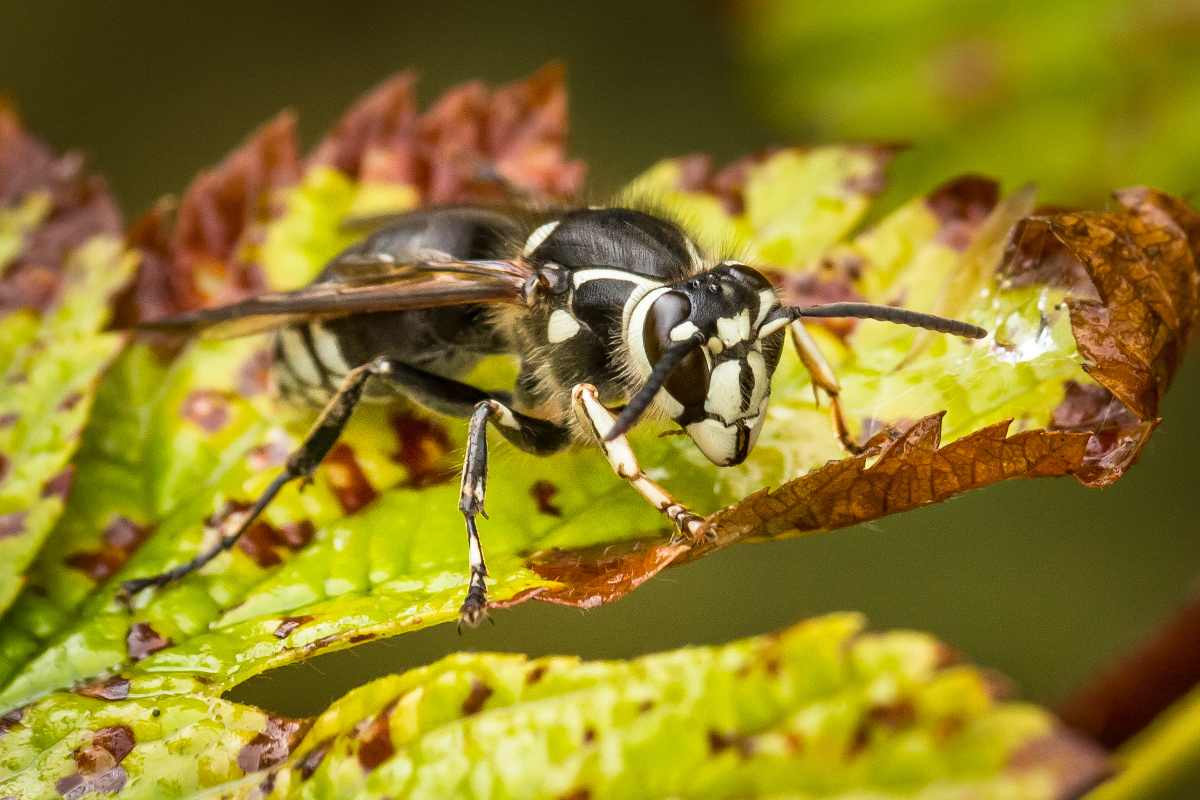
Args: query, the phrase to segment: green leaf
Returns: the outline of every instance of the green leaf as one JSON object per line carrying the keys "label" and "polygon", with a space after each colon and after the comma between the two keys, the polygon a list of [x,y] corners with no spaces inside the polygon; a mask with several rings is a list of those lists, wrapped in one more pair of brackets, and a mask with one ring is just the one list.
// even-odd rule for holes
{"label": "green leaf", "polygon": [[[185,796],[204,787],[251,794],[277,766],[276,791],[316,792],[377,782],[466,780],[477,794],[496,784],[562,794],[593,785],[597,793],[642,790],[748,793],[918,792],[934,796],[1057,796],[1069,782],[1024,748],[1054,733],[1041,711],[995,701],[977,671],[942,667],[937,644],[920,635],[859,636],[853,617],[817,621],[778,638],[612,665],[533,664],[509,657],[461,657],[362,688],[308,726],[219,700],[221,693],[260,672],[323,652],[456,619],[467,579],[456,481],[464,426],[399,403],[362,408],[309,487],[287,487],[236,547],[176,584],[118,602],[119,583],[187,562],[217,535],[222,522],[261,493],[311,424],[315,410],[286,406],[269,389],[270,339],[199,340],[170,355],[141,342],[126,348],[103,378],[73,466],[78,483],[0,627],[0,709],[15,709],[0,740],[0,760],[16,793],[109,791],[119,778],[126,794]],[[891,151],[867,147],[830,147],[769,153],[715,172],[695,159],[664,162],[633,183],[626,196],[651,198],[692,224],[700,241],[749,255],[793,304],[859,297],[959,317],[991,330],[988,340],[970,343],[865,321],[810,329],[839,373],[849,432],[869,449],[848,458],[802,364],[789,350],[778,370],[768,424],[751,458],[737,468],[715,469],[685,440],[646,423],[631,440],[652,476],[707,518],[709,538],[671,543],[666,523],[587,446],[544,459],[496,446],[482,529],[495,608],[532,598],[588,606],[621,596],[669,565],[745,539],[836,528],[928,503],[1009,477],[1070,474],[1091,485],[1115,481],[1144,446],[1197,311],[1193,210],[1151,191],[1122,193],[1118,211],[1032,217],[1029,191],[1000,199],[995,185],[979,178],[953,181],[861,230]],[[388,83],[355,109],[300,173],[288,119],[276,122],[193,186],[182,232],[154,214],[130,240],[144,258],[138,288],[157,313],[242,294],[263,280],[276,289],[305,283],[351,240],[349,217],[404,209],[474,179],[461,157],[445,183],[411,184],[399,179],[413,143],[374,115],[406,118],[403,83]],[[499,158],[516,173],[532,169],[550,186],[568,187],[581,172],[558,157],[552,124]],[[552,74],[494,95],[507,125],[561,104]],[[491,359],[469,377],[483,387],[507,390],[515,377],[511,359]],[[188,234],[211,203],[225,224],[215,245]],[[388,745],[364,775],[362,741],[385,733]],[[603,760],[574,757],[591,726]],[[6,318],[20,336],[37,336],[31,313]],[[643,689],[660,710],[626,714]],[[383,139],[362,144],[355,131],[376,131]],[[155,296],[156,280],[183,289]],[[535,687],[524,682],[541,665],[547,670]]]}
{"label": "green leaf", "polygon": [[[615,476],[597,452],[584,448],[543,459],[498,447],[487,494],[493,517],[482,524],[494,605],[533,597],[588,606],[618,597],[670,564],[745,538],[848,525],[1012,476],[1084,473],[1094,457],[1114,480],[1137,453],[1125,428],[1103,440],[1113,451],[1090,446],[1092,429],[1047,432],[1057,412],[1070,406],[1069,386],[1098,388],[1084,370],[1066,305],[1069,289],[997,274],[1005,234],[1029,206],[1027,196],[972,205],[973,184],[951,184],[933,197],[916,199],[853,240],[838,243],[866,210],[865,200],[845,187],[872,188],[862,154],[883,152],[835,149],[780,153],[751,165],[739,212],[722,203],[709,208],[711,232],[740,228],[755,233],[752,195],[793,190],[811,217],[798,216],[776,229],[805,231],[789,253],[825,252],[821,259],[778,273],[788,294],[814,273],[872,299],[955,315],[990,328],[995,338],[978,345],[864,321],[848,332],[812,328],[842,378],[842,401],[855,433],[881,423],[901,426],[877,457],[845,458],[826,411],[813,402],[809,376],[789,352],[780,367],[769,422],[750,460],[735,469],[716,469],[683,438],[659,438],[652,424],[632,437],[640,458],[681,499],[711,516],[712,541],[668,544],[662,517]],[[199,342],[167,366],[141,346],[128,350],[107,378],[76,466],[82,486],[31,574],[31,583],[0,629],[0,706],[13,706],[104,673],[202,675],[220,688],[312,654],[455,619],[467,583],[454,472],[463,429],[412,408],[362,408],[340,446],[305,493],[289,487],[241,545],[177,585],[138,597],[131,612],[114,599],[119,581],[158,572],[191,558],[216,532],[203,521],[254,500],[307,429],[312,411],[282,407],[261,382],[266,341],[249,339]],[[285,213],[266,226],[263,271],[284,283],[304,281],[344,244],[341,221],[363,189],[324,168],[312,172],[287,196]],[[474,375],[482,386],[511,386],[512,364],[490,362]],[[946,289],[969,273],[976,288],[966,293]],[[702,191],[677,197],[704,203],[713,196]],[[1010,417],[1022,432],[1005,439]]]}
{"label": "green leaf", "polygon": [[0,379],[7,388],[0,398],[0,586],[0,614],[9,606],[21,587],[21,576],[62,512],[72,478],[71,460],[90,412],[98,378],[123,344],[121,335],[98,333],[109,318],[109,299],[130,278],[134,261],[113,238],[96,238],[75,252],[66,266],[61,293],[55,305],[40,314],[30,310],[14,312],[0,319]]}
{"label": "green leaf", "polygon": [[352,690],[314,720],[286,720],[212,697],[213,686],[175,678],[121,677],[45,698],[5,721],[7,732],[0,740],[0,791],[28,798],[51,797],[75,786],[123,787],[122,797],[190,797],[205,789],[236,797],[375,797],[509,797],[816,796],[1036,798],[1068,797],[1104,773],[1100,753],[1069,737],[1043,710],[997,697],[997,683],[975,667],[954,663],[948,649],[927,635],[909,632],[865,633],[857,615],[833,615],[803,623],[783,632],[718,647],[690,648],[624,662],[583,662],[564,656],[531,660],[516,655],[462,654]]}

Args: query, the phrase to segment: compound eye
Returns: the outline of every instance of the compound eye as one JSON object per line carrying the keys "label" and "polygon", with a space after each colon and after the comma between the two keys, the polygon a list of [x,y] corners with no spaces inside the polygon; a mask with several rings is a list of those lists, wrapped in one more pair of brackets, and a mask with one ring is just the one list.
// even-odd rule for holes
{"label": "compound eye", "polygon": [[[686,323],[691,312],[691,304],[687,296],[679,292],[670,291],[661,295],[651,306],[647,314],[643,334],[643,341],[647,358],[652,366],[656,364],[666,350],[680,339],[672,339],[671,333],[682,324]],[[687,355],[668,377],[664,387],[673,398],[685,407],[703,406],[708,388],[709,369],[703,354],[698,347]]]}

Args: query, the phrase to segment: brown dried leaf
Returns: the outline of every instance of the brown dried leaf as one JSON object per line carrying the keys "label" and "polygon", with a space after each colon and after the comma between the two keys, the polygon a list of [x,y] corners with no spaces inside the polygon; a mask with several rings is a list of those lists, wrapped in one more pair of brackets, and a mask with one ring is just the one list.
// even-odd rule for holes
{"label": "brown dried leaf", "polygon": [[[1158,422],[1159,402],[1179,364],[1198,311],[1200,216],[1177,199],[1149,189],[1130,189],[1116,194],[1124,209],[1110,212],[1063,212],[1023,219],[1013,232],[1001,272],[1008,280],[1070,287],[1067,300],[1074,334],[1087,371],[1100,385],[1070,384],[1047,429],[1027,430],[1008,437],[1009,422],[990,425],[941,447],[941,413],[916,421],[866,454],[829,463],[776,488],[764,488],[706,518],[707,535],[688,548],[662,541],[637,541],[592,551],[553,551],[536,554],[529,564],[540,576],[564,583],[564,587],[539,594],[539,599],[587,607],[619,598],[672,563],[689,561],[741,540],[837,529],[931,503],[1006,479],[1070,475],[1088,486],[1111,484],[1133,464]],[[995,200],[982,182],[957,182],[957,186],[976,189],[953,201],[942,192],[943,203],[959,223],[977,226]]]}

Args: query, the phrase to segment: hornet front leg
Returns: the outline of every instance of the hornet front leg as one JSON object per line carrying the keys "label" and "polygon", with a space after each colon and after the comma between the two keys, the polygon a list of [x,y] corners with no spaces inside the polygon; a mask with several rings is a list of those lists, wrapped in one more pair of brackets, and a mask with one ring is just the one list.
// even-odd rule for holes
{"label": "hornet front leg", "polygon": [[610,441],[604,441],[616,420],[615,416],[600,402],[596,388],[589,384],[578,384],[572,390],[572,399],[576,415],[585,428],[593,434],[617,476],[627,481],[648,502],[669,518],[683,536],[694,539],[703,529],[703,519],[678,502],[660,485],[643,472],[631,447],[624,435],[617,436]]}

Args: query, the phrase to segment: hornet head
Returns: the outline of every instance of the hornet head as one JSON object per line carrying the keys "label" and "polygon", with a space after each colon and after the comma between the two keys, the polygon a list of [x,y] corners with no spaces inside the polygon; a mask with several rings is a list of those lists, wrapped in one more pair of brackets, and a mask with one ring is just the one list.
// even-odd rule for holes
{"label": "hornet head", "polygon": [[635,393],[606,438],[612,439],[628,430],[655,400],[678,423],[706,457],[719,466],[739,465],[753,448],[763,423],[770,398],[771,381],[781,354],[786,326],[803,317],[853,317],[878,319],[976,338],[987,333],[973,325],[898,308],[860,303],[841,303],[801,308],[782,305],[771,283],[759,272],[738,262],[726,262],[670,286],[654,288],[635,299],[623,327],[632,365],[643,381],[641,389]]}

